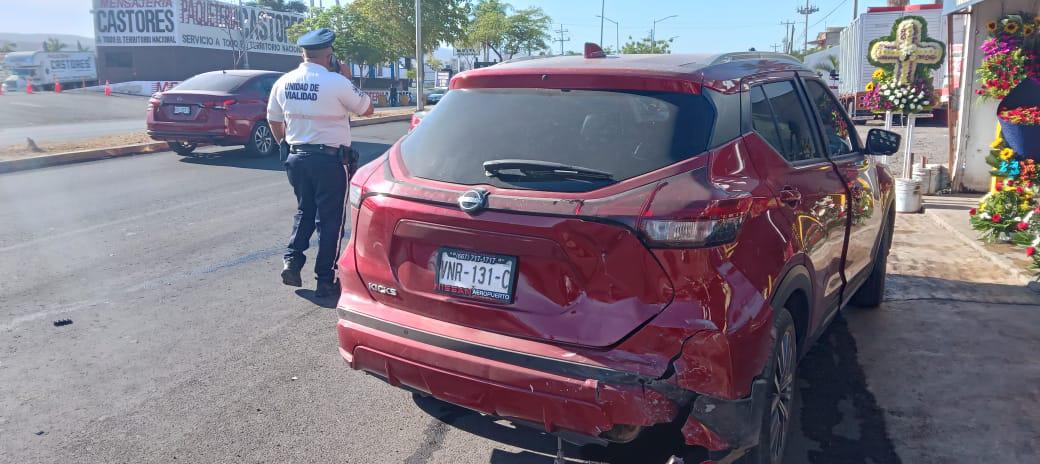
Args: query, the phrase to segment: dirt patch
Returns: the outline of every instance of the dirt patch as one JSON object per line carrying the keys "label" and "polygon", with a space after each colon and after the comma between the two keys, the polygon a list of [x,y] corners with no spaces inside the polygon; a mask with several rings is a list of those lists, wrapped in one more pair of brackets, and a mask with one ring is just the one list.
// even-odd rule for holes
{"label": "dirt patch", "polygon": [[40,143],[36,146],[43,151],[37,152],[30,148],[28,141],[20,145],[0,147],[0,160],[6,160],[24,158],[65,152],[105,148],[155,142],[144,133],[136,133],[115,135],[86,139],[67,141],[58,141],[46,143]]}

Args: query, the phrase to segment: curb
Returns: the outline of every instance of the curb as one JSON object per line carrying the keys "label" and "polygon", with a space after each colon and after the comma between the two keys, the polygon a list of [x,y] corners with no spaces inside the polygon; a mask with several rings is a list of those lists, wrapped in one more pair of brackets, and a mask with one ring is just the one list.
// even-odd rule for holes
{"label": "curb", "polygon": [[412,113],[408,113],[404,114],[372,118],[361,120],[351,120],[351,127],[358,127],[393,122],[408,121],[412,118]]}
{"label": "curb", "polygon": [[[60,165],[91,161],[165,151],[169,151],[168,145],[164,142],[152,142],[143,144],[128,145],[98,149],[85,150],[43,155],[27,158],[0,161],[0,173],[6,173]],[[371,118],[362,120],[351,121],[351,127],[357,127],[410,120],[412,115],[405,114]]]}
{"label": "curb", "polygon": [[986,258],[1001,269],[1018,279],[1022,285],[1026,285],[1034,279],[1034,277],[1001,255],[988,249],[974,237],[969,237],[948,223],[948,222],[937,215],[925,213],[936,225],[950,233]]}
{"label": "curb", "polygon": [[45,155],[19,159],[0,161],[0,173],[5,173],[53,166],[119,157],[165,151],[169,149],[165,142],[151,142],[151,143],[128,145],[98,149],[83,150]]}

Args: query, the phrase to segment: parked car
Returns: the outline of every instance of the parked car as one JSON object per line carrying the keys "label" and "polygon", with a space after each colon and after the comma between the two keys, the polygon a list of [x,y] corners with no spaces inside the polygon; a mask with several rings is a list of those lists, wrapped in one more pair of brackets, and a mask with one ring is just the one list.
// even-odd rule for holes
{"label": "parked car", "polygon": [[339,352],[348,365],[420,394],[550,432],[576,444],[629,442],[650,425],[679,422],[687,446],[685,462],[726,461],[747,451],[749,463],[780,463],[789,431],[797,362],[845,303],[874,307],[881,302],[894,220],[892,176],[869,155],[890,155],[899,149],[899,135],[875,128],[862,144],[844,109],[821,79],[791,56],[771,53],[601,56],[594,46],[590,54],[505,63],[456,75],[444,100],[412,131],[353,177],[348,193],[353,232],[339,263]]}
{"label": "parked car", "polygon": [[426,103],[433,105],[437,104],[444,96],[447,92],[447,89],[443,89],[433,88],[426,96]]}
{"label": "parked car", "polygon": [[191,155],[199,144],[208,144],[228,146],[244,145],[248,152],[256,156],[272,156],[279,150],[266,120],[266,108],[271,88],[282,73],[270,71],[248,70],[230,70],[209,72],[197,75],[179,84],[171,90],[155,94],[150,100],[147,115],[147,133],[153,139],[167,142],[172,150],[183,156]]}

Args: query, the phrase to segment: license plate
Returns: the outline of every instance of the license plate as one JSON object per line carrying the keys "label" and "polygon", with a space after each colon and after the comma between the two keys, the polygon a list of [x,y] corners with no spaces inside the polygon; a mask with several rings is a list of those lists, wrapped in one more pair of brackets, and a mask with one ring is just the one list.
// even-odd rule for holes
{"label": "license plate", "polygon": [[438,292],[455,296],[504,303],[512,303],[515,289],[517,257],[483,253],[447,248],[438,249],[436,288]]}
{"label": "license plate", "polygon": [[174,111],[172,112],[176,115],[177,114],[191,114],[191,110],[190,106],[174,106]]}

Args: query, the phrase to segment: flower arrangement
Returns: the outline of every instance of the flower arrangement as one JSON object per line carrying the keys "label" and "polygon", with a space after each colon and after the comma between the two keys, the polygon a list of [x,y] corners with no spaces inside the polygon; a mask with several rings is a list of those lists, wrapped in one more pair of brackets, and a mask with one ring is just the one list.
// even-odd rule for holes
{"label": "flower arrangement", "polygon": [[1040,107],[1036,106],[1029,107],[1022,107],[1000,111],[998,115],[1001,120],[1010,122],[1014,124],[1034,126],[1040,125]]}
{"label": "flower arrangement", "polygon": [[1031,77],[1040,76],[1040,69],[1035,51],[1026,46],[1026,41],[1037,38],[1037,29],[1040,24],[1040,17],[1023,14],[1014,14],[985,24],[991,38],[986,40],[981,47],[985,57],[977,71],[980,88],[975,93],[984,98],[1002,99],[1021,82]]}
{"label": "flower arrangement", "polygon": [[891,111],[897,113],[915,113],[930,110],[934,105],[934,92],[930,73],[926,72],[909,85],[903,85],[896,82],[888,71],[879,68],[874,73],[871,80],[866,86],[862,102],[864,107],[876,113]]}
{"label": "flower arrangement", "polygon": [[1015,238],[1014,233],[1026,230],[1021,225],[1026,222],[1026,217],[1032,213],[1034,209],[1032,200],[1036,196],[1037,190],[1036,184],[1030,183],[1032,186],[1018,185],[1013,181],[1009,181],[1009,185],[1005,184],[998,187],[997,191],[992,192],[983,197],[978,208],[969,211],[971,227],[980,232],[980,239],[987,242],[1004,241],[1010,241]]}

